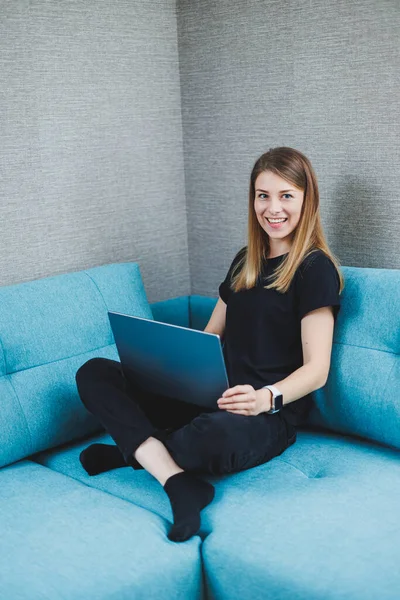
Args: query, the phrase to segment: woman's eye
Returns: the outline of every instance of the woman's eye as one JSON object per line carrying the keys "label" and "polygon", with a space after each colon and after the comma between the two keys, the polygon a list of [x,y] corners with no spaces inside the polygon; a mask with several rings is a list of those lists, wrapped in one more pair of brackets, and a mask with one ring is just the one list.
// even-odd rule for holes
{"label": "woman's eye", "polygon": [[[286,194],[283,194],[283,196],[288,196],[292,198],[294,197],[290,194],[288,193],[284,193]],[[259,195],[260,199],[262,196],[266,196],[267,195],[262,193],[260,194]]]}

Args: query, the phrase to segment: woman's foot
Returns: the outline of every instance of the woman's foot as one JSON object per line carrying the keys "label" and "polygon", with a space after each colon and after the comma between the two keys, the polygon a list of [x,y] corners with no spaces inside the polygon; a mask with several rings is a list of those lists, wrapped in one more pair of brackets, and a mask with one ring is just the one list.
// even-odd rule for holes
{"label": "woman's foot", "polygon": [[96,443],[91,445],[80,453],[79,459],[83,467],[89,475],[95,475],[114,469],[126,466],[128,466],[119,448],[115,445],[114,445]]}
{"label": "woman's foot", "polygon": [[195,534],[200,529],[200,511],[208,505],[213,499],[215,494],[215,490],[212,484],[197,478],[190,473],[184,471],[170,476],[163,486],[170,500],[174,519],[174,523],[167,537],[173,541],[185,541]]}

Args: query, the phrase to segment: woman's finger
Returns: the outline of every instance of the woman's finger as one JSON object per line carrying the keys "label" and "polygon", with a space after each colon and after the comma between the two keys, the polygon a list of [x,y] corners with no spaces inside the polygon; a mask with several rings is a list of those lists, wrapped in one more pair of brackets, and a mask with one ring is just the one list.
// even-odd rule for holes
{"label": "woman's finger", "polygon": [[227,410],[230,409],[237,410],[241,410],[250,409],[250,407],[248,403],[246,403],[240,402],[242,403],[236,402],[238,403],[232,403],[220,405],[220,407]]}
{"label": "woman's finger", "polygon": [[228,397],[220,398],[218,401],[219,404],[225,405],[233,403],[242,402],[246,401],[247,397],[244,393],[239,395]]}

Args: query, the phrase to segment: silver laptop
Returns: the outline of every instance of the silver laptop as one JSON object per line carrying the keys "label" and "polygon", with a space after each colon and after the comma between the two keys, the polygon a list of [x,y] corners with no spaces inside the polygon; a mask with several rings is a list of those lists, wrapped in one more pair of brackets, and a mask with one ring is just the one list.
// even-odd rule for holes
{"label": "silver laptop", "polygon": [[142,389],[201,406],[218,409],[217,401],[225,390],[229,388],[229,384],[219,335],[191,329],[147,319],[113,312],[108,312],[110,322],[123,370],[127,377],[134,380]]}

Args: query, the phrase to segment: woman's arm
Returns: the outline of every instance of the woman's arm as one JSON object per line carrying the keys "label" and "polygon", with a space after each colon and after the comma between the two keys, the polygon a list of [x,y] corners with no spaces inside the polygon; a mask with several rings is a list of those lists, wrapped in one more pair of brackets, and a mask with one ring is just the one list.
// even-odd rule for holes
{"label": "woman's arm", "polygon": [[226,311],[226,304],[219,298],[215,307],[208,323],[204,331],[210,333],[218,334],[222,340],[224,333],[225,329]]}
{"label": "woman's arm", "polygon": [[[327,380],[329,372],[333,339],[334,323],[333,310],[331,306],[327,306],[309,312],[301,319],[301,334],[303,354],[303,366],[298,369],[285,378],[275,383],[276,387],[282,392],[284,405],[294,401],[324,386]],[[265,410],[269,410],[271,393],[268,389],[256,391],[265,395]]]}

